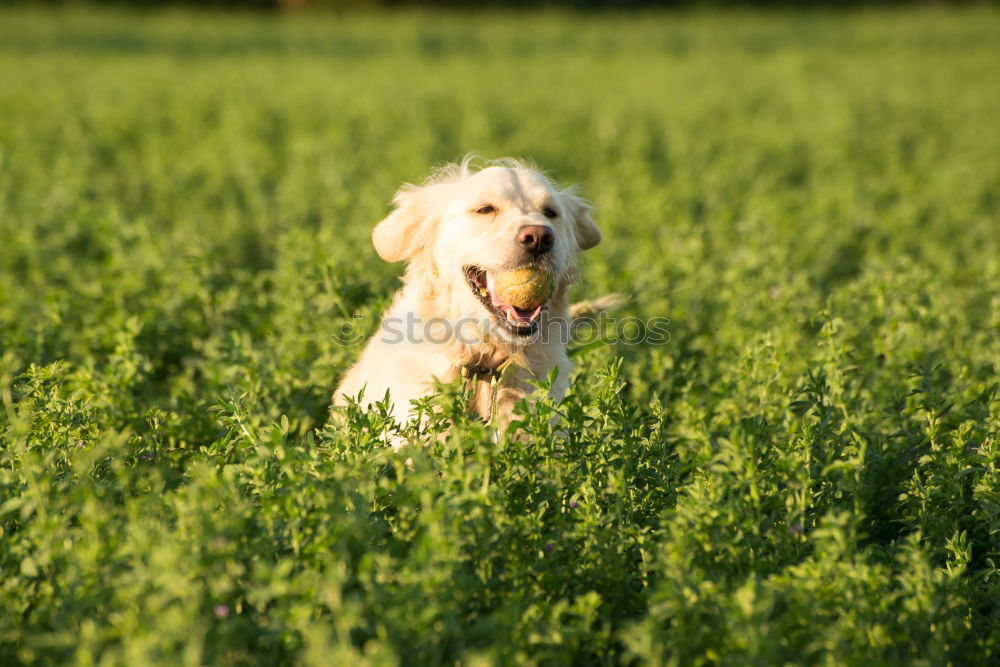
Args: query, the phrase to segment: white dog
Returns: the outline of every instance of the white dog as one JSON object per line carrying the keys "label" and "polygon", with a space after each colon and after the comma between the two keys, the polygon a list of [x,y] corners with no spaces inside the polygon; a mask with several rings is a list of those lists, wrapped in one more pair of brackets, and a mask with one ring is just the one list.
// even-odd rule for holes
{"label": "white dog", "polygon": [[[556,186],[535,170],[517,161],[501,161],[476,171],[466,161],[437,170],[423,186],[405,185],[394,198],[395,210],[375,227],[372,240],[380,257],[389,262],[408,261],[402,288],[383,317],[382,325],[334,393],[335,406],[362,395],[362,406],[382,399],[388,391],[395,419],[404,424],[409,416],[412,400],[429,394],[435,379],[446,382],[463,375],[474,388],[471,408],[502,429],[509,423],[513,404],[531,390],[528,380],[544,379],[554,367],[559,371],[550,393],[558,399],[567,390],[571,366],[565,347],[571,314],[567,298],[568,288],[577,277],[575,259],[578,252],[596,246],[602,235],[589,215],[590,207],[574,194]],[[547,271],[555,278],[555,289],[548,301],[529,310],[516,308],[499,299],[494,278],[499,272],[528,268]],[[613,298],[588,304],[595,310],[612,305]]]}

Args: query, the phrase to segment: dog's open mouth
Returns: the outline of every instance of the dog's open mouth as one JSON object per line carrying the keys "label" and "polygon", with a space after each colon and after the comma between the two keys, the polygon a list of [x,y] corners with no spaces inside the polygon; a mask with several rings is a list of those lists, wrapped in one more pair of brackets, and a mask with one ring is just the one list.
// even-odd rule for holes
{"label": "dog's open mouth", "polygon": [[519,336],[530,336],[538,330],[538,320],[543,310],[547,307],[547,303],[531,304],[531,308],[520,308],[503,302],[498,296],[493,275],[488,271],[476,266],[467,266],[464,270],[466,280],[476,297],[488,312],[492,314],[498,323],[512,333]]}

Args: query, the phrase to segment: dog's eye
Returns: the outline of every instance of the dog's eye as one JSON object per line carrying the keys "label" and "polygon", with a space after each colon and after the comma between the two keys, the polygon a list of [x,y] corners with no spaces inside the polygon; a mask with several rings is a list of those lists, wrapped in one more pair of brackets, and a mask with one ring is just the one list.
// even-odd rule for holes
{"label": "dog's eye", "polygon": [[497,209],[491,205],[485,205],[476,209],[475,213],[482,215],[490,215],[496,213]]}
{"label": "dog's eye", "polygon": [[542,209],[543,215],[548,218],[551,219],[558,217],[558,212],[553,209],[554,208],[548,207]]}

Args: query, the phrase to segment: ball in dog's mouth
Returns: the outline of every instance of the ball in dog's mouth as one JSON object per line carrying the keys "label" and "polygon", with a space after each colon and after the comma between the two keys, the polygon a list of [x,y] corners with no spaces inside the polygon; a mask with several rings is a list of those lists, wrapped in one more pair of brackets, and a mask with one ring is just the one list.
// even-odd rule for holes
{"label": "ball in dog's mouth", "polygon": [[466,266],[465,277],[475,296],[496,319],[502,325],[515,335],[526,336],[534,334],[538,328],[538,319],[555,289],[555,277],[547,270],[534,267],[528,267],[502,272],[491,272],[476,266]]}

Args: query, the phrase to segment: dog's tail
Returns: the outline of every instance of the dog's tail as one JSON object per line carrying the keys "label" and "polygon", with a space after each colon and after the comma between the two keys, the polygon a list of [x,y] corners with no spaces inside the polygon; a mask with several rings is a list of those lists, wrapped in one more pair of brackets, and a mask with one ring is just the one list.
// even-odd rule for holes
{"label": "dog's tail", "polygon": [[611,293],[591,300],[587,300],[574,303],[569,306],[569,315],[571,320],[589,318],[593,318],[602,312],[613,310],[619,308],[627,302],[628,298],[625,294],[619,293]]}

